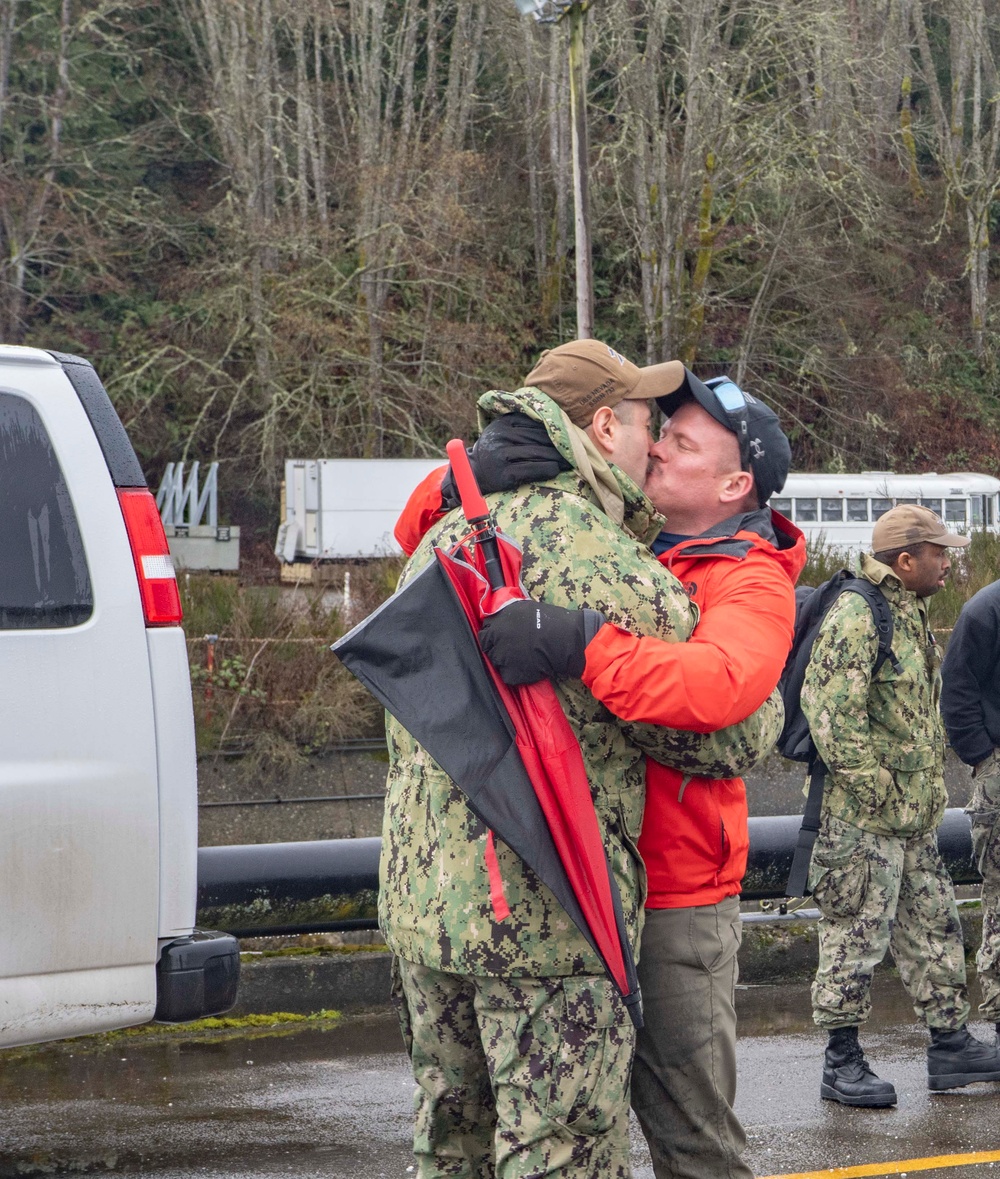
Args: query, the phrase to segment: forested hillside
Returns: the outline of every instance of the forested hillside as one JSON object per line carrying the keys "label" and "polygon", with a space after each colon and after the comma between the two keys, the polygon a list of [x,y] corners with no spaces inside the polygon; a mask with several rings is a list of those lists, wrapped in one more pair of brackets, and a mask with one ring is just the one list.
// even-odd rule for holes
{"label": "forested hillside", "polygon": [[[221,459],[230,519],[271,531],[285,455],[364,456],[430,454],[455,432],[472,432],[477,391],[518,381],[540,349],[575,335],[566,27],[523,19],[509,0],[0,0],[0,340],[82,352],[98,365],[151,477],[173,458]],[[781,408],[800,468],[999,469],[996,199],[1000,173],[1000,2],[989,0],[595,0],[588,14],[590,169],[598,334],[641,363],[679,355],[705,375],[726,370]]]}

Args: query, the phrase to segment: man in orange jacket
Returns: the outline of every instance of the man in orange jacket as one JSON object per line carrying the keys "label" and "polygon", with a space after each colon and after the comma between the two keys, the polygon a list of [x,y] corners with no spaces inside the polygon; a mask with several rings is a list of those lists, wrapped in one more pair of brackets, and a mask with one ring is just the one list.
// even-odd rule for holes
{"label": "man in orange jacket", "polygon": [[[742,720],[766,700],[779,679],[791,641],[794,619],[794,584],[806,560],[803,534],[765,504],[784,484],[791,452],[774,412],[723,377],[704,384],[676,361],[657,402],[669,419],[652,451],[645,491],[669,524],[653,548],[698,605],[702,616],[690,641],[680,645],[639,637],[606,622],[591,639],[578,612],[533,602],[509,605],[480,633],[484,648],[504,679],[514,682],[577,675],[611,711],[622,718],[708,733]],[[742,779],[696,779],[650,760],[647,764],[647,798],[639,847],[649,878],[639,969],[646,1024],[637,1041],[631,1100],[649,1144],[657,1177],[752,1177],[741,1157],[746,1138],[732,1108],[736,1089],[734,995],[740,934],[739,892],[749,850],[746,793]],[[544,438],[527,423],[506,422],[506,431],[477,442],[478,472],[490,491],[503,479],[545,478],[546,461],[558,461]],[[442,511],[442,471],[429,476],[411,498],[395,532],[405,550]]]}

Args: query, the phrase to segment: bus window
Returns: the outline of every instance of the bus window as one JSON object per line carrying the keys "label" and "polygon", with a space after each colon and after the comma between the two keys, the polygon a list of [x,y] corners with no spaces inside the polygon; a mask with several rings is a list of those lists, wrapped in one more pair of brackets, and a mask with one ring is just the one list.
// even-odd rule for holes
{"label": "bus window", "polygon": [[851,498],[846,501],[847,505],[847,517],[848,521],[857,522],[867,522],[869,518],[869,505],[867,499]]}
{"label": "bus window", "polygon": [[891,499],[881,498],[873,498],[871,501],[872,515],[872,519],[876,521],[886,512],[892,508],[893,504]]}
{"label": "bus window", "polygon": [[947,499],[945,502],[945,521],[951,523],[965,524],[966,520],[966,500],[962,499]]}
{"label": "bus window", "polygon": [[821,519],[826,522],[842,521],[844,512],[843,501],[841,498],[821,498]]}
{"label": "bus window", "polygon": [[908,504],[916,505],[919,501],[915,498],[898,498],[894,501],[897,505]]}
{"label": "bus window", "polygon": [[814,498],[796,498],[794,502],[795,504],[795,518],[796,522],[814,522],[818,520],[817,507],[817,500]]}
{"label": "bus window", "polygon": [[921,505],[933,511],[937,516],[941,517],[942,507],[942,500],[938,499],[921,499]]}
{"label": "bus window", "polygon": [[769,503],[771,508],[790,519],[792,515],[792,499],[787,497],[772,497]]}
{"label": "bus window", "polygon": [[974,495],[970,497],[971,517],[971,524],[973,528],[982,528],[983,524],[983,501],[985,497],[980,495]]}

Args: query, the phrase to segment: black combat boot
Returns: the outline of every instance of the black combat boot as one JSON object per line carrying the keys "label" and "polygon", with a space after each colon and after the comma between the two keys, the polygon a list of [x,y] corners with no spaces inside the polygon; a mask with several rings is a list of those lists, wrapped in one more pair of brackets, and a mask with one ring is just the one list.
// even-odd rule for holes
{"label": "black combat boot", "polygon": [[890,1082],[879,1079],[869,1065],[858,1040],[858,1030],[856,1026],[832,1029],[826,1050],[821,1088],[821,1098],[851,1106],[884,1107],[895,1105],[897,1100],[896,1091]]}
{"label": "black combat boot", "polygon": [[978,1041],[963,1027],[956,1029],[930,1028],[932,1042],[928,1049],[928,1088],[934,1091],[949,1090],[976,1082],[991,1081],[1000,1081],[1000,1048]]}

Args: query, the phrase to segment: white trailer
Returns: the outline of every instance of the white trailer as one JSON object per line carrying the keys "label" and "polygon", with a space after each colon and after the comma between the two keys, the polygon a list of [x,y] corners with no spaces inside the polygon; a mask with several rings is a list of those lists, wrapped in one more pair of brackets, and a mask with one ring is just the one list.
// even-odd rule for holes
{"label": "white trailer", "polygon": [[276,556],[288,565],[295,562],[388,556],[401,552],[393,537],[393,527],[409,496],[424,477],[448,461],[443,457],[428,459],[349,459],[285,460],[285,510],[275,547]]}

